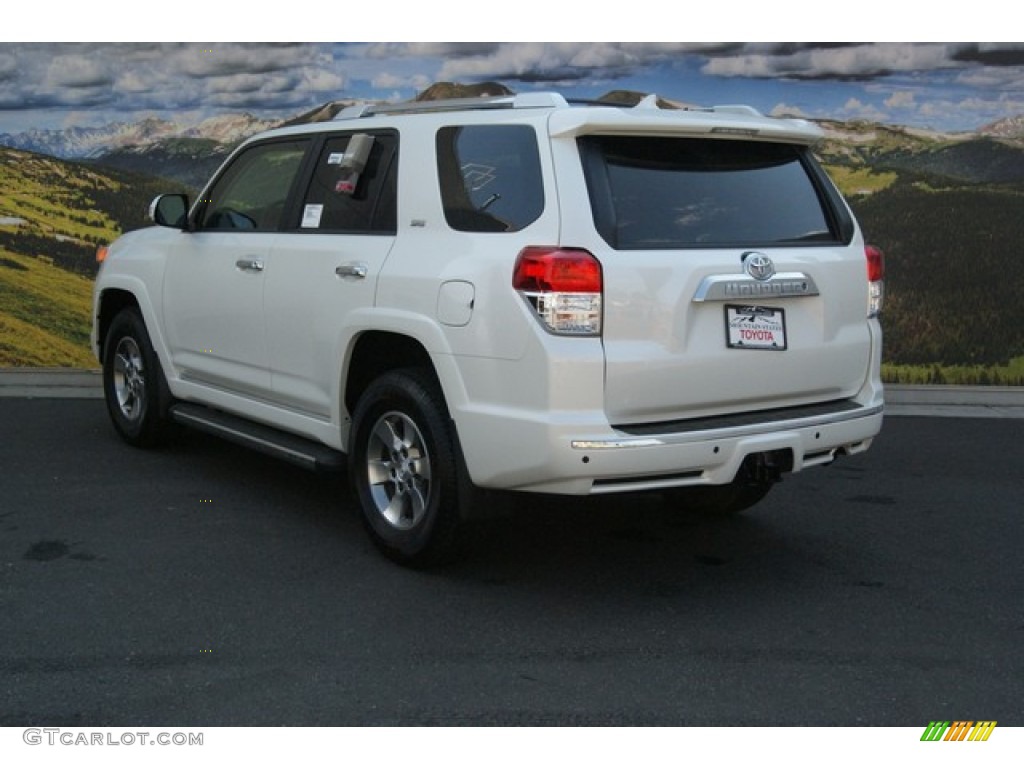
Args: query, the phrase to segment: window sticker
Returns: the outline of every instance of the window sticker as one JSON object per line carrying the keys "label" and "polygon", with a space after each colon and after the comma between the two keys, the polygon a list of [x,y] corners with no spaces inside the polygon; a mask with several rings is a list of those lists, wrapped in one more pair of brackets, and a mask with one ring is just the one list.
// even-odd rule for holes
{"label": "window sticker", "polygon": [[308,204],[304,207],[301,228],[319,228],[324,207],[323,204]]}
{"label": "window sticker", "polygon": [[355,193],[356,188],[359,176],[357,173],[350,173],[345,175],[336,182],[334,189],[335,193],[351,195]]}
{"label": "window sticker", "polygon": [[341,165],[345,157],[345,152],[333,152],[328,155],[327,161],[327,165]]}

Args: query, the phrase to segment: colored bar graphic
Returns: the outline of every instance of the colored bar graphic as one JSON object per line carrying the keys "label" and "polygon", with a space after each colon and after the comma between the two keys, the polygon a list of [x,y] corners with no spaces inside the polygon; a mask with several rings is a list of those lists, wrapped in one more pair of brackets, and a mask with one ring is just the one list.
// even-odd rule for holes
{"label": "colored bar graphic", "polygon": [[939,721],[930,721],[920,739],[922,741],[987,741],[997,724],[997,721]]}
{"label": "colored bar graphic", "polygon": [[920,741],[939,741],[950,725],[950,721],[930,721],[923,734]]}
{"label": "colored bar graphic", "polygon": [[946,741],[961,741],[965,739],[969,730],[973,725],[973,721],[954,721],[943,740]]}
{"label": "colored bar graphic", "polygon": [[979,721],[974,728],[968,738],[971,741],[987,741],[992,732],[997,724],[997,721]]}

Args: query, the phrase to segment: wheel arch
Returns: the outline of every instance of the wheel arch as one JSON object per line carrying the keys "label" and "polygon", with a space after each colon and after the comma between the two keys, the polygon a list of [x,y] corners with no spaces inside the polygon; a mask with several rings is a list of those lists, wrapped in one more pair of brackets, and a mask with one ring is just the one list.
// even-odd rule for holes
{"label": "wheel arch", "polygon": [[376,330],[366,330],[353,339],[344,375],[342,404],[347,414],[353,414],[360,398],[373,381],[389,371],[407,368],[420,368],[430,371],[439,387],[444,391],[433,359],[422,342],[412,336],[392,331]]}
{"label": "wheel arch", "polygon": [[160,296],[159,292],[151,293],[143,280],[131,275],[116,275],[104,280],[95,293],[93,326],[95,338],[91,340],[98,358],[102,359],[103,349],[110,324],[120,311],[128,307],[134,307],[141,315],[155,352],[169,382],[175,380],[174,370],[171,364],[169,350],[165,343],[164,333],[159,320],[163,310],[159,304]]}
{"label": "wheel arch", "polygon": [[114,318],[124,309],[131,306],[142,312],[137,298],[131,291],[121,288],[107,288],[101,292],[98,299],[96,315],[97,332],[95,342],[95,355],[102,360],[103,349],[110,326]]}

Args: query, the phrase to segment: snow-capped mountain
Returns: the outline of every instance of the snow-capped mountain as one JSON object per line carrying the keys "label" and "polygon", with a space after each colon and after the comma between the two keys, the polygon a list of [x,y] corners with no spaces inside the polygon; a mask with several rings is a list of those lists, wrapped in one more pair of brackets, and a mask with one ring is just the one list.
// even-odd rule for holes
{"label": "snow-capped mountain", "polygon": [[112,151],[133,147],[146,147],[167,139],[184,138],[196,138],[212,140],[220,144],[232,144],[250,135],[275,126],[279,121],[264,120],[245,113],[216,116],[192,125],[155,118],[149,118],[133,123],[118,122],[99,127],[75,127],[57,130],[32,130],[14,134],[0,134],[0,145],[21,149],[66,159],[78,159],[97,158]]}
{"label": "snow-capped mountain", "polygon": [[268,120],[257,118],[247,113],[240,114],[225,114],[209,118],[181,132],[175,137],[209,139],[224,144],[232,144],[240,141],[256,133],[278,126],[281,120]]}
{"label": "snow-capped mountain", "polygon": [[984,135],[998,138],[1017,139],[1024,138],[1024,115],[1017,115],[1017,116],[1005,118],[981,127],[978,132]]}

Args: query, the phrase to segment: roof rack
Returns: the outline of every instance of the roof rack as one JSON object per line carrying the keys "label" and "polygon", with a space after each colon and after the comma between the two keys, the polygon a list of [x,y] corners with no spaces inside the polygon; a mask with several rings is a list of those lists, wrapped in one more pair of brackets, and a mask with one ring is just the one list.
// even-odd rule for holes
{"label": "roof rack", "polygon": [[[349,120],[378,115],[417,114],[465,110],[544,108],[568,107],[572,105],[614,107],[626,109],[661,111],[657,94],[649,94],[634,106],[599,100],[567,99],[558,92],[533,92],[521,94],[393,103],[352,105],[339,112],[334,120]],[[762,113],[750,106],[730,104],[709,107],[687,106],[681,107],[679,111],[714,113],[753,117],[765,117]]]}
{"label": "roof rack", "polygon": [[348,120],[377,115],[427,113],[462,110],[510,109],[567,107],[568,103],[562,95],[554,92],[535,92],[506,96],[461,98],[417,102],[413,101],[391,104],[360,104],[345,108],[335,116],[334,120]]}

